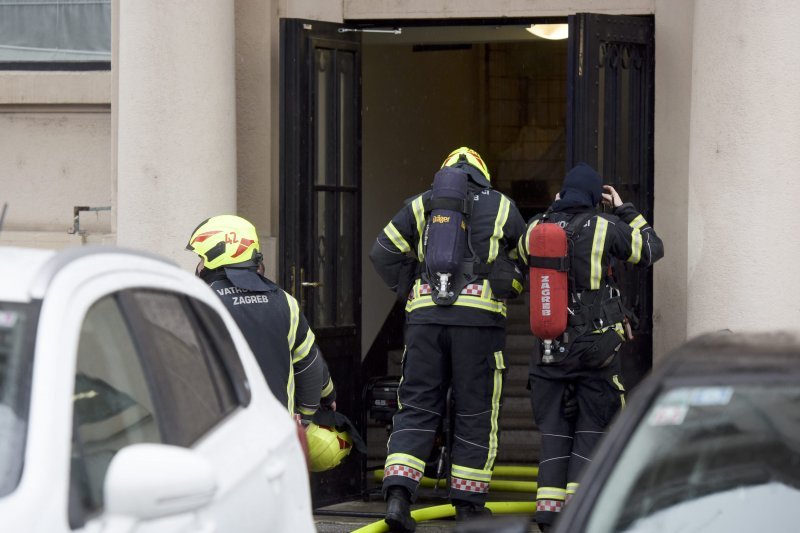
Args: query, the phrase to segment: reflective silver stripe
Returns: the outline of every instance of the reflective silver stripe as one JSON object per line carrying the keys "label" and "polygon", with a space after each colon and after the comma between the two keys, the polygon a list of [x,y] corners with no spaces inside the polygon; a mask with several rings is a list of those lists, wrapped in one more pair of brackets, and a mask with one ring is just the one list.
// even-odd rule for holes
{"label": "reflective silver stripe", "polygon": [[423,234],[425,225],[424,208],[422,194],[412,201],[412,207],[416,223],[418,235],[418,248],[417,255],[420,262],[424,259],[423,240]]}
{"label": "reflective silver stripe", "polygon": [[503,228],[507,220],[510,208],[510,201],[506,196],[501,196],[501,198],[495,222],[493,234],[490,239],[490,245],[489,254],[487,259],[487,263],[492,263],[497,257],[499,250],[499,242],[503,235]]}
{"label": "reflective silver stripe", "polygon": [[602,262],[605,240],[607,232],[608,221],[600,216],[596,217],[597,222],[595,228],[591,254],[590,289],[597,290],[600,288],[603,275],[602,268]]}
{"label": "reflective silver stripe", "polygon": [[406,253],[410,251],[410,246],[393,224],[391,221],[384,229],[384,232],[390,240],[398,249],[402,253]]}

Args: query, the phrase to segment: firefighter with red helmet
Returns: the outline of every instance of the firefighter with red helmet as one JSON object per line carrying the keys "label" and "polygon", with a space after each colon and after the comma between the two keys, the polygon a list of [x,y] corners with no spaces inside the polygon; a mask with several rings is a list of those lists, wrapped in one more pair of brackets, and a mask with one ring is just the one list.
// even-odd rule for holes
{"label": "firefighter with red helmet", "polygon": [[186,248],[200,256],[196,272],[218,295],[234,318],[249,344],[272,392],[289,412],[306,421],[310,420],[321,404],[335,410],[335,390],[322,355],[315,343],[315,337],[295,298],[265,277],[258,236],[255,227],[245,219],[232,215],[220,215],[205,220],[193,231]]}
{"label": "firefighter with red helmet", "polygon": [[[410,199],[380,233],[369,255],[379,275],[405,304],[406,318],[405,347],[398,397],[399,410],[394,417],[385,466],[383,488],[387,503],[386,521],[391,531],[413,531],[416,527],[409,510],[432,449],[438,426],[445,412],[447,388],[451,385],[454,404],[454,434],[450,470],[450,498],[455,507],[457,520],[488,514],[484,506],[498,446],[498,420],[505,365],[503,354],[505,340],[506,300],[521,293],[523,276],[517,265],[516,244],[526,226],[513,201],[491,187],[489,170],[478,152],[463,146],[449,154],[436,175],[431,189]],[[453,268],[431,265],[447,253]],[[440,245],[433,244],[442,235]]]}
{"label": "firefighter with red helmet", "polygon": [[[546,213],[537,215],[529,222],[526,234],[520,239],[518,248],[521,259],[533,267],[551,267],[551,258],[543,258],[529,247],[530,235],[539,224],[555,223],[565,229],[569,240],[567,308],[550,311],[567,313],[566,330],[555,339],[540,339],[530,364],[529,380],[534,417],[541,435],[541,450],[538,479],[536,520],[542,531],[547,531],[563,507],[578,487],[578,477],[610,421],[624,403],[624,388],[620,377],[621,369],[618,350],[627,337],[628,321],[636,318],[623,306],[618,288],[608,271],[614,260],[624,261],[645,269],[663,256],[663,243],[650,225],[631,203],[623,203],[615,188],[602,184],[602,177],[588,165],[580,162],[566,174],[561,191]],[[600,202],[612,209],[612,213],[597,212]],[[531,301],[536,300],[532,283]]]}

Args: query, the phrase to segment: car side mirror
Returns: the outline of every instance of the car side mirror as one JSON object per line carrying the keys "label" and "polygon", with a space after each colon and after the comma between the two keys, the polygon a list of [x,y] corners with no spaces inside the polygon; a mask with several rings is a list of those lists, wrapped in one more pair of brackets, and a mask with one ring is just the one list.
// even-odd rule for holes
{"label": "car side mirror", "polygon": [[121,449],[110,462],[104,485],[104,495],[106,511],[108,516],[137,521],[175,515],[203,508],[211,503],[217,489],[216,477],[210,462],[195,451],[185,448],[161,444],[134,444]]}

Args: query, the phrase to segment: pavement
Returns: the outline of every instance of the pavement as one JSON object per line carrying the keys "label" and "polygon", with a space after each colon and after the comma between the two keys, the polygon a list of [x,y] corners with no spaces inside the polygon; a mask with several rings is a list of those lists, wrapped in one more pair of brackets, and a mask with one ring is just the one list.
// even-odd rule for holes
{"label": "pavement", "polygon": [[[385,510],[385,503],[377,494],[373,494],[368,501],[360,500],[347,501],[315,510],[315,522],[319,533],[348,533],[377,522],[382,522]],[[476,533],[540,533],[539,528],[531,520],[531,515],[497,515],[491,519],[460,523],[456,523],[453,518],[426,521],[418,523],[416,531],[422,533],[445,532]],[[412,506],[412,510],[448,503],[442,494],[436,494],[430,489],[424,492],[421,488],[418,502]],[[491,495],[490,501],[527,501],[529,495],[514,493],[496,493]],[[387,531],[385,528],[378,531]],[[378,533],[374,529],[372,533]]]}

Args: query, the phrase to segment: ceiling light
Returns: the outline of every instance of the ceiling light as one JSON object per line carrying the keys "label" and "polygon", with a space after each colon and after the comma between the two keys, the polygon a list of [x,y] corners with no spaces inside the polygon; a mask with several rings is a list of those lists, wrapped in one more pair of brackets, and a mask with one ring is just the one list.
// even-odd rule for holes
{"label": "ceiling light", "polygon": [[561,24],[532,24],[524,29],[532,34],[545,39],[554,40],[568,39],[568,24],[563,23]]}

